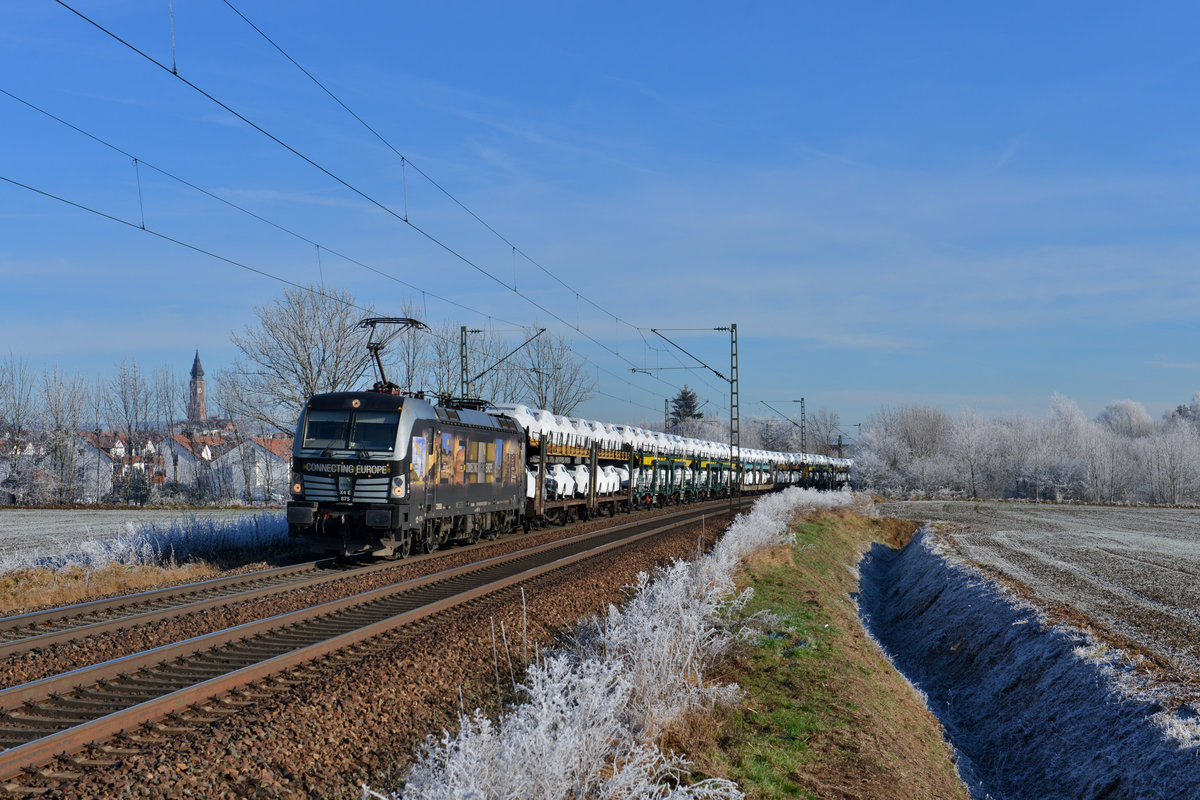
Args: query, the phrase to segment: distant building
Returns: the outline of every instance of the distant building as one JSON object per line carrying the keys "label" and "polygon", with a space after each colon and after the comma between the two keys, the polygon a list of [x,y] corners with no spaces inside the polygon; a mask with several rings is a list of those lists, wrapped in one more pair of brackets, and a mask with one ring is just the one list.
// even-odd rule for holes
{"label": "distant building", "polygon": [[201,365],[197,349],[193,365],[191,369],[189,387],[189,400],[187,410],[187,418],[189,423],[204,423],[208,420],[205,387],[204,372]]}
{"label": "distant building", "polygon": [[215,465],[219,472],[220,484],[231,498],[248,501],[280,502],[287,499],[291,466],[292,438],[283,436],[264,436],[250,438],[226,450],[216,458]]}

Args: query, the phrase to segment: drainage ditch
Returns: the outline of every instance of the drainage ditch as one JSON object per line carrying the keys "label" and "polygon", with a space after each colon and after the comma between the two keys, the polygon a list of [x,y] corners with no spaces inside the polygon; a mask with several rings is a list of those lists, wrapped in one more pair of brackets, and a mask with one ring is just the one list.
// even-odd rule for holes
{"label": "drainage ditch", "polygon": [[[1168,735],[1152,717],[1162,711],[1156,702],[1128,696],[1116,687],[1111,667],[1075,653],[1091,644],[1083,634],[1060,625],[1047,626],[1034,609],[1015,602],[987,579],[937,553],[929,533],[921,532],[902,551],[875,544],[860,563],[860,592],[857,600],[863,621],[898,668],[926,697],[928,706],[943,725],[957,753],[959,771],[974,800],[1000,800],[1200,798],[1200,746],[1187,747]],[[1177,713],[1177,721],[1188,727],[1200,722],[1191,708]]]}

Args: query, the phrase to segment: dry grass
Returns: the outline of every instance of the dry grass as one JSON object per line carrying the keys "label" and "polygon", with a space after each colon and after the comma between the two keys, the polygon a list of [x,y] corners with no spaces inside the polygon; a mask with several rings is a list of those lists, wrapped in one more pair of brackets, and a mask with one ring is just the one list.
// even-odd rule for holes
{"label": "dry grass", "polygon": [[27,568],[5,573],[0,577],[0,614],[9,615],[23,613],[41,608],[73,604],[95,599],[151,589],[162,586],[206,579],[221,571],[210,564],[198,562],[168,567],[130,566],[115,564],[101,568],[70,567],[62,570],[42,568]]}

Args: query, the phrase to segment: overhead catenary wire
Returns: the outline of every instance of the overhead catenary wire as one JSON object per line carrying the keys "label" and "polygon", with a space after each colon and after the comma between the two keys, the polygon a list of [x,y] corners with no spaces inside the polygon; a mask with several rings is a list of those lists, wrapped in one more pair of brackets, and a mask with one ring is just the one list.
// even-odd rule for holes
{"label": "overhead catenary wire", "polygon": [[[395,219],[404,223],[425,238],[500,286],[508,290],[568,328],[572,329],[600,348],[628,364],[633,365],[629,359],[582,329],[581,320],[573,325],[561,316],[516,288],[515,284],[511,287],[502,280],[434,235],[407,219],[407,211],[404,216],[367,194],[248,118],[166,65],[156,59],[62,0],[55,0],[58,4],[99,31],[174,77],[196,92],[234,116],[272,141]],[[605,373],[638,390],[650,392],[646,387],[629,381],[607,369],[601,369]],[[581,295],[591,305],[620,322],[635,328],[632,324],[620,318]],[[546,269],[510,242],[514,253],[519,253],[540,268]],[[679,388],[657,376],[650,376],[656,381],[674,390]],[[422,292],[423,297],[429,293],[389,275],[393,279]],[[439,185],[429,175],[421,174],[445,193],[444,188]],[[588,361],[587,356],[568,343],[568,347]],[[547,271],[553,277],[565,286],[567,285]],[[233,259],[221,259],[237,264]],[[464,206],[465,211],[473,213]],[[460,306],[453,301],[447,301]]]}
{"label": "overhead catenary wire", "polygon": [[[366,313],[371,313],[371,309],[343,300],[330,293],[323,286],[319,289],[300,283],[183,240],[131,221],[12,178],[0,175],[0,181],[102,218],[148,234],[154,237],[305,292],[326,298]],[[584,363],[590,363],[602,372],[642,392],[648,390],[597,364],[584,355]],[[428,334],[447,342],[452,340],[432,330]],[[475,349],[476,354],[484,354],[482,350]]]}
{"label": "overhead catenary wire", "polygon": [[[228,112],[274,142],[390,216],[406,225],[448,253],[567,327],[574,330],[589,341],[632,366],[633,362],[618,353],[599,340],[526,294],[510,286],[487,270],[422,228],[296,149],[186,78],[174,72],[164,64],[62,0],[54,1],[87,23],[177,79],[196,92]],[[674,390],[678,388],[656,376],[651,377]]]}
{"label": "overhead catenary wire", "polygon": [[[628,363],[633,363],[619,353],[619,334],[617,348],[608,348],[595,338],[584,332],[579,317],[578,302],[582,300],[613,319],[615,323],[627,325],[641,333],[641,329],[604,308],[570,285],[529,255],[483,219],[431,176],[395,147],[390,141],[352,109],[337,95],[285,50],[279,44],[228,0],[222,0],[230,9],[289,62],[299,70],[323,92],[365,128],[401,161],[404,190],[404,221],[408,222],[406,167],[410,166],[439,191],[508,246],[513,254],[513,280],[511,290],[516,294],[561,322]],[[577,320],[574,326],[518,290],[517,281],[516,258],[517,253],[569,291],[575,294],[577,305]],[[650,376],[673,389],[679,389],[655,375]]]}
{"label": "overhead catenary wire", "polygon": [[[347,301],[328,292],[324,287],[318,288],[302,284],[260,268],[245,263],[137,223],[39,188],[15,179],[0,175],[0,181],[4,182],[77,209],[148,234],[156,238],[286,285],[301,291],[325,298],[365,313],[372,313],[372,309]],[[430,329],[430,335],[448,342],[449,338]]]}
{"label": "overhead catenary wire", "polygon": [[349,114],[396,156],[400,158],[402,166],[409,165],[441,193],[505,244],[510,247],[514,256],[514,273],[513,288],[516,289],[515,256],[518,254],[564,288],[614,320],[630,327],[637,327],[606,309],[564,281],[556,274],[533,258],[480,216],[418,165],[400,151],[382,134],[372,126],[265,32],[236,7],[230,0],[222,0],[229,8],[273,48],[300,71],[338,105]]}
{"label": "overhead catenary wire", "polygon": [[[316,248],[319,266],[321,250],[396,283],[472,314],[491,319],[496,319],[508,325],[519,326],[519,324],[482,311],[423,288],[314,240],[290,228],[261,215],[163,168],[144,160],[113,143],[1,87],[0,93],[17,102],[132,160],[135,166],[143,166],[224,205]],[[141,193],[139,184],[139,202]]]}
{"label": "overhead catenary wire", "polygon": [[[460,309],[523,331],[527,326],[476,309],[418,286],[313,240],[308,237],[197,185],[165,169],[139,158],[117,145],[70,122],[39,106],[0,87],[0,93],[100,144],[132,160],[135,167],[141,165],[273,228],[315,247],[324,290],[321,249],[382,277],[421,293],[422,298],[430,297]],[[9,182],[116,221],[133,224],[39,189],[9,179]],[[141,225],[134,226],[160,237],[239,266],[237,261],[213,254],[200,248],[166,237],[155,231],[145,229],[143,208]],[[633,388],[652,394],[650,390],[602,367],[595,365],[610,376]],[[431,330],[430,335],[448,342],[448,338]],[[472,352],[479,355],[487,354],[482,349],[472,348]],[[139,208],[141,208],[141,192],[139,179]],[[304,288],[299,284],[288,282],[294,286]],[[423,310],[428,318],[427,305]]]}
{"label": "overhead catenary wire", "polygon": [[367,308],[336,298],[322,289],[306,286],[286,278],[228,257],[117,216],[8,177],[0,175],[1,181],[119,224],[144,232],[155,237],[242,269],[303,291],[327,298],[364,312],[370,312]]}

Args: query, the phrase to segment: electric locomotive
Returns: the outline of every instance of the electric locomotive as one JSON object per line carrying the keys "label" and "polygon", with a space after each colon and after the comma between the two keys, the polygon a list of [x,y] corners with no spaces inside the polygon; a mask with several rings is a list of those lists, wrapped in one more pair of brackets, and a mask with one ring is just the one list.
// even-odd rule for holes
{"label": "electric locomotive", "polygon": [[422,398],[383,390],[321,394],[311,397],[299,419],[295,436],[291,498],[286,508],[290,535],[309,539],[316,546],[346,554],[367,550],[378,556],[404,558],[415,548],[428,553],[449,541],[471,542],[517,529],[521,522],[526,492],[524,431],[510,419],[493,416],[466,404],[459,407],[435,406]]}

